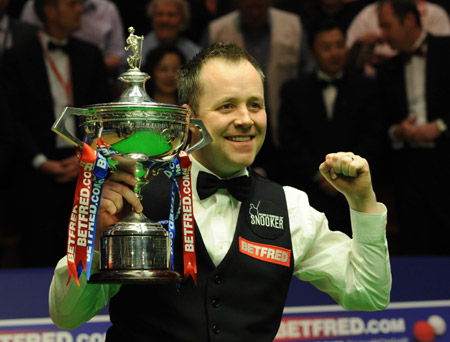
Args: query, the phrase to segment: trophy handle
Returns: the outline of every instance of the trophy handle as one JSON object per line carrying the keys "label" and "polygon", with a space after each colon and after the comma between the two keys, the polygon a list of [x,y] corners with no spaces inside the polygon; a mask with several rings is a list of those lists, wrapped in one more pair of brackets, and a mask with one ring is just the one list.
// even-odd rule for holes
{"label": "trophy handle", "polygon": [[84,111],[82,110],[84,109],[70,107],[66,107],[62,113],[53,125],[51,129],[55,132],[76,146],[84,147],[84,145],[82,141],[76,137],[71,134],[67,129],[65,125],[65,121],[69,116],[79,114]]}
{"label": "trophy handle", "polygon": [[191,118],[189,123],[199,128],[202,135],[200,140],[194,145],[190,147],[186,150],[187,153],[191,153],[199,149],[212,142],[212,139],[209,133],[203,123],[201,119],[195,118]]}

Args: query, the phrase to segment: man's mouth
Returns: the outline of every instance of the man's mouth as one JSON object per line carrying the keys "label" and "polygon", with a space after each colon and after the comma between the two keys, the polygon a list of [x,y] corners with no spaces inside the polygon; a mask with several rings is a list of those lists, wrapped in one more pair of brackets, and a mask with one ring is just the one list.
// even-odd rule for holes
{"label": "man's mouth", "polygon": [[242,142],[249,141],[254,138],[252,137],[254,136],[228,136],[230,137],[226,137],[226,139],[231,141]]}

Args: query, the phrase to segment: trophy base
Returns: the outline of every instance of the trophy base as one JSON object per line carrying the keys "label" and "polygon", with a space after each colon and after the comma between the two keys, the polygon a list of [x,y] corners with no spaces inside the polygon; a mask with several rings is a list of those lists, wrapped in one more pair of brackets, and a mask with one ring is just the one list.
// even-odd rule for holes
{"label": "trophy base", "polygon": [[168,283],[183,282],[184,278],[179,273],[172,270],[100,270],[92,275],[87,283],[94,284],[161,284]]}

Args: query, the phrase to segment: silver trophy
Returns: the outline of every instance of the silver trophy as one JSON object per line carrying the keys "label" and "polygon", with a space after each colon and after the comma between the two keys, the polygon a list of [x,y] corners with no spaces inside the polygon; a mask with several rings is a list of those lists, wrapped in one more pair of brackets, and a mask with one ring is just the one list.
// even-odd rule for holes
{"label": "silver trophy", "polygon": [[[159,103],[152,100],[145,91],[145,82],[151,76],[139,70],[140,53],[139,42],[143,37],[134,36],[134,29],[130,27],[126,50],[131,49],[132,54],[127,60],[130,68],[118,77],[124,84],[124,89],[117,102],[97,104],[81,108],[66,107],[51,129],[77,146],[84,147],[84,142],[98,150],[97,137],[106,143],[108,153],[115,154],[108,159],[119,168],[134,174],[137,180],[134,190],[137,196],[142,199],[141,191],[162,168],[173,160],[186,145],[188,136],[189,125],[196,125],[203,135],[198,143],[186,150],[190,153],[213,141],[200,119],[189,119],[188,110],[181,106]],[[182,281],[182,276],[170,267],[170,238],[168,232],[160,223],[149,220],[145,215],[131,211],[123,220],[109,227],[101,236],[101,258],[99,271],[90,276],[89,283],[158,283]],[[83,141],[76,137],[66,129],[65,122],[71,116],[76,116],[84,133]]]}

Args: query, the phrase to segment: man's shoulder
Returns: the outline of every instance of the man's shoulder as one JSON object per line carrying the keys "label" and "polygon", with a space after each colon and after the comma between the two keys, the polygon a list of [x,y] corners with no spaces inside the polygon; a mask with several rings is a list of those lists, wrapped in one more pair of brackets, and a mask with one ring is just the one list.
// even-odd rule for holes
{"label": "man's shoulder", "polygon": [[429,48],[434,48],[434,45],[438,46],[447,47],[447,50],[449,50],[450,46],[450,35],[448,36],[438,36],[430,34],[428,34],[427,37],[427,43]]}

